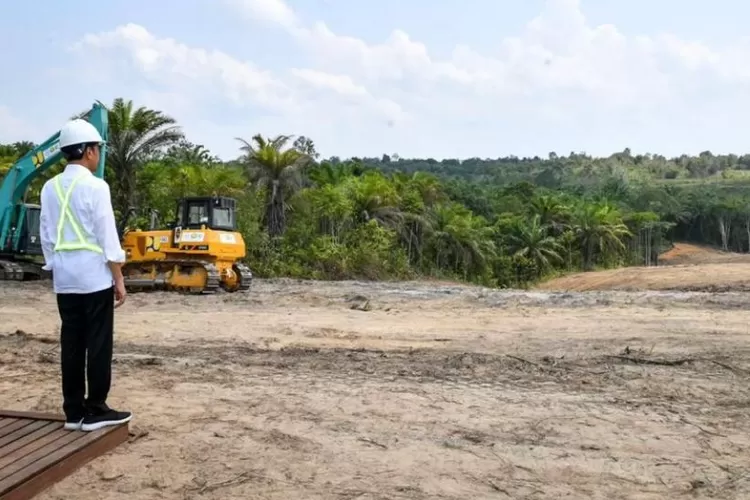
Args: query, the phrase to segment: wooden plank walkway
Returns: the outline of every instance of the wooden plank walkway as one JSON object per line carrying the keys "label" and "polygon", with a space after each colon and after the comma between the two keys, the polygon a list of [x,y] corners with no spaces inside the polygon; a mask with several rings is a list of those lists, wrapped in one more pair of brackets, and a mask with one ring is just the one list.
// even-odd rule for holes
{"label": "wooden plank walkway", "polygon": [[0,500],[28,500],[67,476],[91,460],[108,452],[128,439],[129,430],[127,424],[110,427],[91,432],[63,430],[64,418],[56,415],[0,410]]}

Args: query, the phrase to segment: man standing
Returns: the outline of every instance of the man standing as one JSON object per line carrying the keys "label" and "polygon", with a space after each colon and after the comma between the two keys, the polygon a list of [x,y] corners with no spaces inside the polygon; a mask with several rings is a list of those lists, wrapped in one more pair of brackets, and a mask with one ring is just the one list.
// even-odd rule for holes
{"label": "man standing", "polygon": [[[63,408],[66,418],[65,429],[90,431],[127,422],[131,419],[131,413],[111,410],[106,403],[111,383],[111,366],[113,347],[114,309],[122,304],[126,295],[121,267],[126,258],[117,233],[108,184],[94,175],[100,159],[100,146],[105,142],[94,126],[81,118],[67,123],[60,131],[59,146],[67,162],[64,171],[45,183],[41,192],[40,232],[46,270],[51,270],[61,323],[61,359]],[[89,393],[85,399],[87,380]]]}

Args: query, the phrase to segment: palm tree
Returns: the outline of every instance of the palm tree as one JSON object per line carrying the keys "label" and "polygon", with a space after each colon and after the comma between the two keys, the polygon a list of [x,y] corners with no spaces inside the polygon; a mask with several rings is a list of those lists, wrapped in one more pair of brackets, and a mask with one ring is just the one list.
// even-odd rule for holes
{"label": "palm tree", "polygon": [[288,209],[288,197],[298,190],[302,184],[302,171],[312,163],[312,158],[293,147],[284,149],[293,136],[287,135],[280,135],[273,139],[267,139],[258,134],[252,137],[252,143],[241,138],[235,138],[242,143],[241,149],[243,155],[240,161],[246,166],[250,179],[266,191],[266,207],[264,221],[269,236],[274,237],[282,235],[286,228],[286,213]]}
{"label": "palm tree", "polygon": [[34,143],[30,141],[18,141],[13,144],[13,149],[14,147],[16,153],[20,158],[36,147]]}
{"label": "palm tree", "polygon": [[312,214],[317,218],[319,230],[321,233],[331,237],[335,243],[339,243],[341,234],[351,221],[354,208],[352,200],[347,196],[347,192],[340,186],[331,184],[326,184],[319,188],[310,190],[308,192],[310,198]]}
{"label": "palm tree", "polygon": [[575,213],[574,218],[573,229],[583,253],[583,266],[585,270],[591,270],[597,256],[602,257],[606,260],[620,253],[626,249],[623,239],[633,236],[623,221],[620,213],[615,207],[605,202],[594,204],[582,204]]}
{"label": "palm tree", "polygon": [[532,217],[536,214],[540,217],[539,222],[541,226],[549,226],[555,235],[559,235],[564,230],[569,217],[569,208],[561,200],[558,195],[541,194],[534,196],[530,202],[529,207]]}
{"label": "palm tree", "polygon": [[540,274],[548,270],[554,265],[563,261],[561,253],[565,250],[560,243],[552,236],[548,234],[548,226],[542,223],[542,215],[536,214],[529,222],[520,222],[516,227],[516,232],[508,236],[509,242],[509,247],[514,256],[525,257],[533,261]]}
{"label": "palm tree", "polygon": [[401,243],[405,247],[410,261],[422,268],[423,260],[423,252],[426,239],[431,233],[434,227],[434,221],[432,208],[439,202],[447,200],[439,181],[434,175],[423,172],[416,172],[411,175],[398,171],[391,174],[392,182],[398,194],[399,204],[402,220],[397,229]]}
{"label": "palm tree", "polygon": [[340,184],[353,174],[353,165],[350,163],[344,163],[334,164],[328,161],[324,161],[317,165],[311,169],[308,176],[313,185],[320,187],[331,185],[335,186]]}
{"label": "palm tree", "polygon": [[194,144],[186,140],[182,140],[180,143],[172,146],[166,151],[165,158],[166,159],[180,165],[190,164],[193,165],[208,165],[216,163],[220,161],[217,157],[213,156],[209,150],[202,145],[198,144]]}
{"label": "palm tree", "polygon": [[178,191],[176,198],[180,198],[188,196],[224,196],[237,197],[241,195],[246,184],[243,173],[240,169],[230,166],[220,165],[209,167],[192,163],[187,163],[176,168],[173,173],[169,173],[169,181],[171,188]]}
{"label": "palm tree", "polygon": [[375,220],[379,224],[397,230],[403,220],[403,214],[399,207],[400,198],[395,188],[384,175],[379,172],[368,172],[360,177],[351,177],[347,180],[354,206],[353,210],[356,220],[361,223],[366,223],[371,220]]}
{"label": "palm tree", "polygon": [[[109,134],[106,163],[108,173],[113,177],[113,207],[121,216],[127,212],[130,207],[136,207],[136,186],[138,170],[155,154],[182,140],[184,136],[175,119],[159,111],[142,106],[135,109],[132,101],[116,98],[108,109]],[[76,117],[81,117],[88,112],[83,112]]]}
{"label": "palm tree", "polygon": [[461,273],[466,279],[470,275],[480,276],[495,255],[496,248],[493,239],[493,231],[482,217],[473,215],[470,211],[460,204],[449,202],[433,207],[434,228],[430,233],[430,249],[438,269],[451,265],[455,273]]}

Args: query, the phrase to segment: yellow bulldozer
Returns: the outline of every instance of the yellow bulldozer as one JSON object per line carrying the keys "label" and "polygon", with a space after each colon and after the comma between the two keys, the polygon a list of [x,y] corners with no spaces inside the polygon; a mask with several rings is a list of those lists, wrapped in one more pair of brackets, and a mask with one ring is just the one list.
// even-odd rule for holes
{"label": "yellow bulldozer", "polygon": [[[183,197],[177,203],[176,220],[165,228],[158,228],[159,213],[152,210],[149,230],[133,229],[121,232],[121,239],[127,258],[122,270],[125,280],[126,289],[130,292],[150,290],[165,290],[195,293],[210,293],[222,289],[229,292],[246,291],[251,287],[252,271],[240,261],[246,256],[245,241],[237,230],[236,211],[236,200],[225,197]],[[123,223],[127,221],[132,212],[127,214]]]}

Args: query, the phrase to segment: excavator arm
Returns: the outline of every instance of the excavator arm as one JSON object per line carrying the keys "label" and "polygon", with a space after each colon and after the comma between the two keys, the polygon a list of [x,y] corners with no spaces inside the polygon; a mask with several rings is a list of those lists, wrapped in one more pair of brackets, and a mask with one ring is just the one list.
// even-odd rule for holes
{"label": "excavator arm", "polygon": [[[23,252],[20,248],[22,235],[34,230],[38,233],[38,228],[23,227],[29,210],[36,210],[40,208],[25,203],[27,191],[32,182],[47,170],[60,162],[63,158],[59,145],[59,130],[43,143],[30,151],[16,162],[10,169],[0,184],[0,275],[3,275],[3,263],[6,267],[6,275],[11,267],[7,259],[19,253],[33,253],[37,254],[42,252]],[[97,101],[83,117],[97,129],[104,140],[108,141],[108,110]],[[103,179],[106,159],[106,144],[101,147],[100,160],[95,175]]]}

